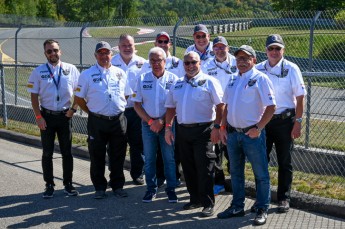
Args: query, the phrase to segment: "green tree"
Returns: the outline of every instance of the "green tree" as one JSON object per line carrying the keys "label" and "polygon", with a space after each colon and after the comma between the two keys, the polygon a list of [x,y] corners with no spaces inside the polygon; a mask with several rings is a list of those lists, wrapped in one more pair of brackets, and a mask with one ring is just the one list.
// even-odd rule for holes
{"label": "green tree", "polygon": [[37,5],[37,16],[40,17],[44,17],[49,18],[58,19],[57,11],[56,10],[56,6],[54,2],[54,0],[38,0]]}

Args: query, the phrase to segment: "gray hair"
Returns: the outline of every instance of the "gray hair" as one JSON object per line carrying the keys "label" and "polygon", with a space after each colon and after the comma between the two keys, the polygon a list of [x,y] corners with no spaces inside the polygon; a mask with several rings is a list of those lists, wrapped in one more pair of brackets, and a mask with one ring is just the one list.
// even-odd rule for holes
{"label": "gray hair", "polygon": [[161,53],[165,61],[167,57],[167,56],[165,52],[162,48],[158,47],[154,47],[150,49],[148,55],[148,59],[150,59],[151,54],[159,54]]}
{"label": "gray hair", "polygon": [[200,61],[200,57],[198,53],[194,51],[188,51],[190,52],[186,52],[184,55],[184,59],[188,56],[196,56],[197,57],[197,61]]}

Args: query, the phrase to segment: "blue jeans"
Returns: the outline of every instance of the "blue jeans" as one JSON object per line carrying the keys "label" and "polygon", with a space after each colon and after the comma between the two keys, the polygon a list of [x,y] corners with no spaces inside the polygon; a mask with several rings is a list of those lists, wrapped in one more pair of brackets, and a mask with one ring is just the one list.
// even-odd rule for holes
{"label": "blue jeans", "polygon": [[265,135],[265,131],[263,130],[258,138],[252,139],[243,133],[234,132],[228,133],[227,145],[230,162],[230,170],[233,195],[232,205],[236,208],[242,209],[244,208],[245,194],[245,178],[244,174],[245,162],[246,157],[251,164],[257,184],[256,189],[256,208],[267,210],[270,202],[270,179],[268,169],[268,164],[266,152]]}
{"label": "blue jeans", "polygon": [[147,187],[147,191],[157,193],[156,163],[157,153],[158,144],[160,144],[161,151],[163,159],[164,167],[164,174],[166,178],[167,185],[165,191],[174,191],[176,187],[176,172],[174,154],[174,146],[167,144],[164,137],[165,133],[164,127],[159,133],[155,133],[150,130],[150,126],[145,122],[142,122],[142,135],[144,152],[145,160],[144,164],[145,176]]}

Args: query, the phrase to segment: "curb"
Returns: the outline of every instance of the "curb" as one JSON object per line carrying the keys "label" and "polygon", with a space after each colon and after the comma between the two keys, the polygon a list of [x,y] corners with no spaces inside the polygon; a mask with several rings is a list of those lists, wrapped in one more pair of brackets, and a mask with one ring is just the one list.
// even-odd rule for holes
{"label": "curb", "polygon": [[[308,194],[303,193],[296,191],[291,191],[291,199],[290,203],[291,207],[324,214],[331,216],[338,217],[345,219],[345,201],[326,198],[315,196]],[[12,131],[4,129],[0,129],[0,138],[37,147],[41,147],[41,141],[40,137],[33,136]],[[72,147],[72,154],[75,156],[87,159],[89,159],[89,155],[87,147],[74,145]],[[246,195],[255,198],[255,183],[250,181],[246,181]],[[271,187],[271,202],[277,202],[277,196],[276,187]],[[123,168],[130,169],[130,164],[128,155],[126,158]],[[59,153],[59,148],[57,143],[55,143],[55,150]],[[228,177],[227,182],[232,182]]]}

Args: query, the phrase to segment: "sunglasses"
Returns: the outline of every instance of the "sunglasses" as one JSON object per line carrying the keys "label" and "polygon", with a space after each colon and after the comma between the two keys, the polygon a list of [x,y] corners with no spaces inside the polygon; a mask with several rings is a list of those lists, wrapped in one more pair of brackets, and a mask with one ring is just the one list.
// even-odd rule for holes
{"label": "sunglasses", "polygon": [[270,51],[277,50],[275,51],[279,51],[283,48],[279,47],[268,47],[267,50]]}
{"label": "sunglasses", "polygon": [[101,56],[104,55],[108,55],[112,52],[108,51],[103,51],[105,52],[97,52],[97,54]]}
{"label": "sunglasses", "polygon": [[169,42],[169,40],[158,40],[156,41],[160,44],[165,43],[163,44],[168,44]]}
{"label": "sunglasses", "polygon": [[195,65],[199,62],[197,61],[186,61],[183,63],[187,66],[191,65],[189,64]]}
{"label": "sunglasses", "polygon": [[52,54],[53,52],[58,53],[59,51],[59,49],[50,49],[46,50],[47,55],[48,54]]}
{"label": "sunglasses", "polygon": [[194,36],[197,38],[195,39],[205,39],[206,38],[206,34],[202,35],[198,35]]}
{"label": "sunglasses", "polygon": [[220,46],[222,47],[213,47],[213,50],[216,51],[223,51],[228,47],[224,46]]}

